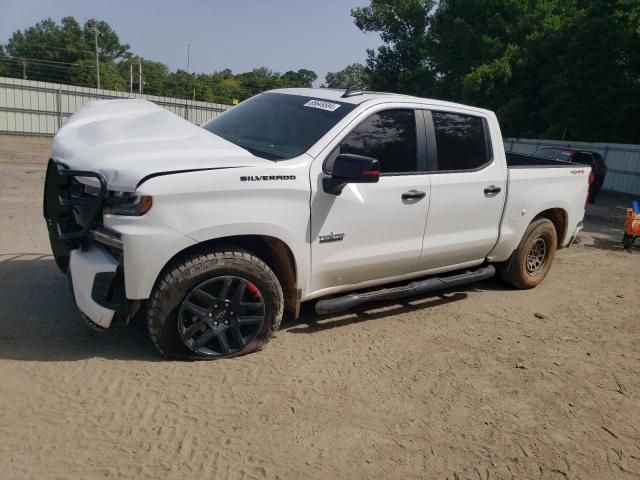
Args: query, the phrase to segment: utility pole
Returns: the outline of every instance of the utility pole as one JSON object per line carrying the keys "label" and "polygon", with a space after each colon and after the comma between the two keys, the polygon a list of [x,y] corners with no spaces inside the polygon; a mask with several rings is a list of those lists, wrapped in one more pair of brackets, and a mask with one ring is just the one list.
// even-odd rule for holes
{"label": "utility pole", "polygon": [[142,94],[143,94],[143,81],[142,66],[141,59],[139,59],[139,93]]}
{"label": "utility pole", "polygon": [[95,44],[96,69],[97,79],[97,88],[99,89],[101,88],[100,81],[100,73],[99,58],[98,41],[98,37],[100,33],[97,27],[97,23],[94,23],[93,28]]}
{"label": "utility pole", "polygon": [[133,89],[133,64],[134,63],[130,62],[130,93],[132,93]]}
{"label": "utility pole", "polygon": [[188,98],[189,77],[190,59],[190,42],[188,45],[187,58],[186,77],[185,94],[185,98]]}
{"label": "utility pole", "polygon": [[22,59],[22,67],[23,79],[25,80],[27,79],[26,68],[27,64],[25,59]]}

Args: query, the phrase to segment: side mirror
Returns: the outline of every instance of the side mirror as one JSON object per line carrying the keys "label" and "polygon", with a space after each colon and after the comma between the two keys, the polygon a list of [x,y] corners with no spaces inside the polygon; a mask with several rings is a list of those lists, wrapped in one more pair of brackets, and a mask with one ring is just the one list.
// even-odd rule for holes
{"label": "side mirror", "polygon": [[325,192],[335,195],[340,195],[344,187],[349,183],[377,183],[379,180],[380,170],[379,161],[376,159],[354,154],[339,154],[335,160],[331,176],[323,179],[323,188]]}

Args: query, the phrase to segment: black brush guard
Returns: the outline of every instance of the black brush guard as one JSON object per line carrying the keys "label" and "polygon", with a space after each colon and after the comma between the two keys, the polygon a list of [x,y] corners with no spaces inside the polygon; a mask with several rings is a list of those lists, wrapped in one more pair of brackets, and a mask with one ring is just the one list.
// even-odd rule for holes
{"label": "black brush guard", "polygon": [[[56,263],[62,272],[66,274],[68,267],[70,250],[79,247],[82,239],[86,238],[93,227],[102,208],[107,195],[107,182],[103,175],[96,172],[69,169],[53,160],[49,160],[45,180],[43,203],[43,214],[46,221],[51,247]],[[73,177],[88,177],[97,179],[100,185],[99,192],[95,197],[72,191]],[[77,218],[81,212],[82,222],[78,223]]]}

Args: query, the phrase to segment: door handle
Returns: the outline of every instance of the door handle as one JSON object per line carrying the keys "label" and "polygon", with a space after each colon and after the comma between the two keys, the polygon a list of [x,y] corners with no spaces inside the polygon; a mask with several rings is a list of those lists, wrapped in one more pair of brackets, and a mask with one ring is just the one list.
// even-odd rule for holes
{"label": "door handle", "polygon": [[485,188],[484,191],[485,195],[495,195],[501,192],[501,187],[495,186],[496,185],[492,185],[490,186]]}
{"label": "door handle", "polygon": [[402,199],[405,200],[421,199],[425,197],[427,193],[420,191],[415,190],[411,190],[402,194]]}

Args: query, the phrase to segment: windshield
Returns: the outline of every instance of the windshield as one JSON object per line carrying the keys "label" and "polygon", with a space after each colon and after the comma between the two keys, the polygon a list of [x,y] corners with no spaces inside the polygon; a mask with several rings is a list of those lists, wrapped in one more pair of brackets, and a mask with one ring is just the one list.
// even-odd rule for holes
{"label": "windshield", "polygon": [[305,152],[341,119],[356,106],[352,104],[315,99],[311,97],[276,93],[264,93],[253,97],[232,108],[220,116],[203,125],[205,129],[249,151],[256,156],[272,160],[279,160],[293,158]]}
{"label": "windshield", "polygon": [[569,161],[571,156],[571,152],[562,150],[554,149],[539,149],[532,155],[554,160],[565,161]]}

